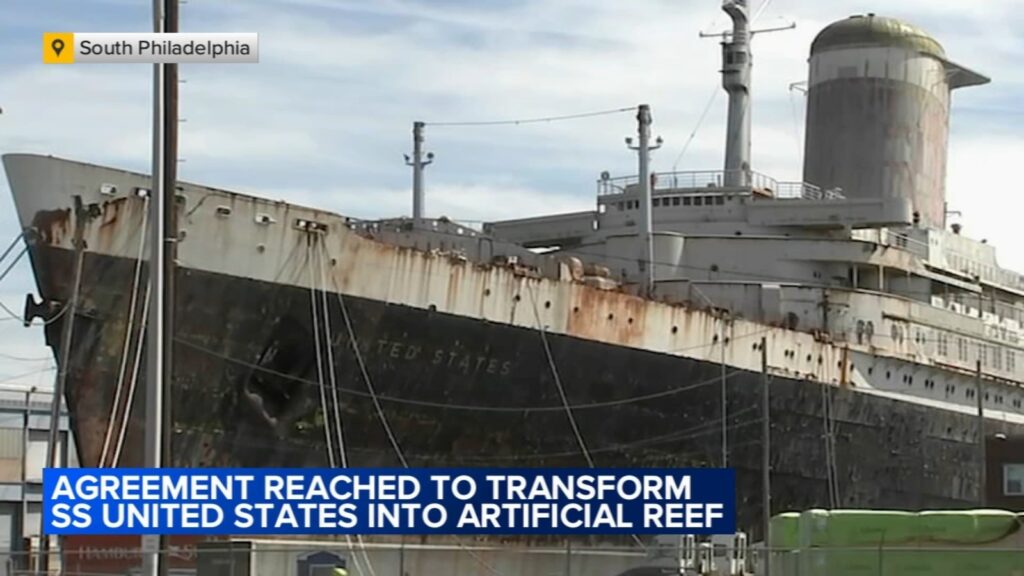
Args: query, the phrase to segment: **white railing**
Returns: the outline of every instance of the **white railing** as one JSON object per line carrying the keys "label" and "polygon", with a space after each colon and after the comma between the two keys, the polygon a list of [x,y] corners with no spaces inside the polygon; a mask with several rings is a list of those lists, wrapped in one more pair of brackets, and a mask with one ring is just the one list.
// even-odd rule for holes
{"label": "white railing", "polygon": [[[766,175],[752,171],[739,171],[713,170],[711,171],[692,171],[652,173],[653,190],[698,190],[718,188],[737,188],[767,192],[779,199],[843,199],[843,195],[835,191],[823,191],[815,185],[799,182],[780,182]],[[637,174],[613,178],[604,178],[597,181],[597,196],[624,194],[628,187],[635,186],[639,181]]]}
{"label": "white railing", "polygon": [[927,260],[929,257],[929,246],[927,242],[914,238],[908,234],[885,228],[880,229],[870,229],[856,230],[852,232],[852,237],[858,240],[874,242],[886,246],[898,248],[912,253],[921,258]]}
{"label": "white railing", "polygon": [[799,199],[822,200],[833,200],[844,199],[845,197],[842,193],[836,190],[823,190],[817,186],[804,182],[779,182],[775,195],[778,199]]}

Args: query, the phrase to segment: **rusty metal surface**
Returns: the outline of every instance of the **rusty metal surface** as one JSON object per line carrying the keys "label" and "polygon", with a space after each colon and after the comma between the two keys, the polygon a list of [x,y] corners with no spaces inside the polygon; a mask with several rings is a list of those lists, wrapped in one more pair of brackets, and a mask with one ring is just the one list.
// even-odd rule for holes
{"label": "rusty metal surface", "polygon": [[[727,379],[731,461],[738,467],[741,493],[757,493],[760,474],[756,430],[761,336],[768,338],[777,442],[774,454],[776,501],[801,508],[828,504],[821,436],[824,394],[834,396],[841,478],[851,479],[844,504],[863,506],[955,506],[970,502],[978,488],[972,465],[974,418],[954,408],[913,398],[919,387],[899,388],[912,371],[929,369],[927,359],[907,344],[833,342],[824,335],[728,317],[715,310],[647,300],[625,292],[595,288],[573,279],[572,267],[534,270],[517,264],[474,263],[454,254],[398,247],[361,236],[337,215],[185,184],[183,193],[175,377],[175,455],[181,465],[320,465],[325,458],[310,313],[310,287],[328,290],[341,406],[356,465],[390,465],[396,462],[373,406],[359,364],[364,361],[407,458],[418,465],[467,464],[576,465],[582,462],[558,398],[541,339],[547,337],[571,403],[579,406],[580,428],[602,465],[713,465],[718,452],[720,360],[734,373]],[[106,198],[94,193],[100,182],[112,181],[123,191],[148,184],[142,176],[93,168],[76,172],[75,164],[33,159],[12,185],[36,194],[18,199],[20,213],[42,205],[29,220],[41,228],[31,256],[42,296],[55,301],[67,298],[70,257],[67,223],[58,210],[77,192],[97,207],[85,233],[88,242],[82,312],[77,317],[68,400],[84,463],[97,463],[111,405],[125,331],[144,204],[138,197]],[[123,464],[139,462],[143,394],[136,394]],[[65,174],[63,182],[24,181],[36,170]],[[741,502],[742,523],[756,524],[759,503]],[[355,339],[345,332],[338,291],[347,303]],[[321,257],[326,269],[323,284],[310,271]],[[1006,414],[1008,428],[1020,428],[1020,415]],[[865,457],[889,449],[887,460]],[[300,220],[326,230],[312,233]]]}

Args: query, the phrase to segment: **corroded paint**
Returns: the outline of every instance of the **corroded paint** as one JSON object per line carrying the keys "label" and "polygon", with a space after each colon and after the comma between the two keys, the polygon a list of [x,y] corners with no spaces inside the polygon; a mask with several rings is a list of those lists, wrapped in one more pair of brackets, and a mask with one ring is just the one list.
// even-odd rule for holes
{"label": "corroded paint", "polygon": [[[971,468],[973,417],[894,398],[889,391],[872,387],[870,357],[879,368],[918,369],[909,350],[831,342],[822,336],[724,316],[720,311],[647,300],[622,291],[597,289],[574,279],[570,270],[554,266],[545,273],[514,263],[471,263],[445,252],[406,249],[363,237],[335,215],[187,185],[180,256],[175,379],[175,452],[179,465],[324,465],[324,430],[309,299],[338,285],[355,330],[350,337],[334,294],[329,294],[333,347],[346,431],[356,466],[395,465],[395,459],[367,391],[371,379],[405,454],[414,465],[455,462],[472,464],[579,465],[580,455],[554,382],[557,370],[582,431],[600,464],[618,466],[715,465],[717,442],[721,359],[727,364],[727,421],[742,494],[756,493],[760,475],[753,416],[760,399],[760,339],[767,338],[772,394],[776,502],[797,507],[827,504],[820,432],[825,394],[834,394],[841,478],[888,477],[869,493],[847,490],[846,504],[876,506],[969,502],[977,483]],[[145,202],[127,197],[121,205],[101,208],[86,229],[89,316],[78,316],[71,402],[85,462],[96,462],[111,404]],[[33,247],[40,290],[46,298],[64,298],[71,250],[66,235],[49,234],[50,242]],[[75,176],[81,189],[110,180],[124,190],[147,184],[139,175],[92,169]],[[142,394],[135,397],[123,463],[139,461]],[[916,457],[918,448],[948,466],[958,485],[926,474]],[[326,234],[295,229],[296,217],[330,224]],[[742,523],[756,523],[758,502],[741,502]],[[857,364],[848,387],[841,387],[847,348]],[[328,261],[326,285],[310,272],[313,258]],[[881,447],[900,452],[887,459],[864,458]],[[217,216],[216,206],[231,204],[229,217]],[[262,212],[276,221],[264,226],[254,220]],[[68,196],[50,196],[49,205],[60,206]],[[117,224],[101,230],[114,212]],[[100,208],[104,198],[84,199]]]}

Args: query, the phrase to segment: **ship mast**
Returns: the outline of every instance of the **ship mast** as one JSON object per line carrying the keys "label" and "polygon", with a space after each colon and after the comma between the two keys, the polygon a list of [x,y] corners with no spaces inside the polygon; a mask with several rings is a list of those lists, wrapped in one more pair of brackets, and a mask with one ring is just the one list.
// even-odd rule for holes
{"label": "ship mast", "polygon": [[785,26],[752,31],[748,0],[724,0],[722,8],[732,19],[733,27],[731,31],[709,34],[701,33],[700,37],[722,37],[722,84],[729,97],[724,174],[724,185],[738,187],[751,186],[751,96],[752,56],[750,42],[755,34],[795,28],[795,23]]}
{"label": "ship mast", "polygon": [[424,197],[423,174],[426,166],[432,163],[434,154],[430,152],[423,154],[423,143],[424,139],[423,132],[426,123],[417,120],[413,125],[413,155],[411,159],[407,154],[405,157],[406,165],[413,168],[413,213],[414,224],[419,222],[423,219]]}
{"label": "ship mast", "polygon": [[[177,104],[178,81],[177,65],[156,63],[154,67],[152,189],[149,203],[151,227],[149,268],[152,305],[147,327],[147,368],[144,453],[144,466],[157,468],[170,465],[170,399],[173,359],[174,275],[177,235],[175,200],[176,194],[177,134],[178,115]],[[163,536],[142,536],[143,576],[156,576],[167,571],[166,562],[162,561],[160,550],[166,548]],[[154,33],[178,33],[178,0],[153,0]]]}
{"label": "ship mast", "polygon": [[750,184],[751,136],[750,94],[752,68],[750,47],[749,14],[747,0],[734,0],[723,4],[723,9],[733,20],[733,30],[730,39],[722,42],[722,77],[723,87],[729,96],[725,162],[725,174],[724,185],[729,186],[746,186]]}
{"label": "ship mast", "polygon": [[638,153],[638,182],[640,214],[637,237],[639,241],[639,270],[643,273],[642,288],[642,294],[650,295],[653,291],[656,282],[654,260],[652,207],[652,185],[649,168],[651,152],[661,147],[663,140],[659,135],[653,147],[650,142],[652,118],[649,105],[641,103],[637,110],[638,138],[637,146],[632,146],[632,138],[626,138],[627,146]]}

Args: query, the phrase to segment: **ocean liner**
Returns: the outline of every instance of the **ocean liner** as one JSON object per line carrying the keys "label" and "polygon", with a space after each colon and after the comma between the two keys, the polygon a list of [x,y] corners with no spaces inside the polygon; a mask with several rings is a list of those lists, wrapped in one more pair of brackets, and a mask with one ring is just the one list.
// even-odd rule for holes
{"label": "ocean liner", "polygon": [[[1024,431],[1024,394],[1017,357],[1024,313],[1024,276],[998,266],[993,246],[970,239],[946,223],[944,180],[951,90],[987,82],[987,78],[948,60],[939,42],[911,25],[875,15],[855,16],[827,26],[812,43],[809,66],[805,183],[781,183],[750,169],[750,33],[746,0],[725,0],[734,27],[723,43],[723,84],[730,97],[726,165],[719,171],[650,174],[643,152],[638,176],[600,175],[594,210],[485,224],[481,230],[422,215],[422,180],[417,177],[414,216],[373,222],[189,183],[179,184],[172,443],[173,462],[178,466],[457,465],[574,466],[728,466],[737,469],[740,527],[754,527],[761,520],[762,389],[770,386],[771,495],[775,511],[813,507],[952,508],[977,505],[982,490],[978,443],[984,433]],[[83,466],[140,465],[144,422],[143,326],[149,300],[145,277],[149,179],[146,175],[45,156],[9,153],[4,159],[40,295],[27,298],[25,320],[45,319],[47,341],[68,375],[66,397]],[[638,108],[640,148],[649,147],[651,110]],[[422,124],[416,124],[415,170],[422,170]],[[60,334],[70,322],[70,349],[62,349]]]}

